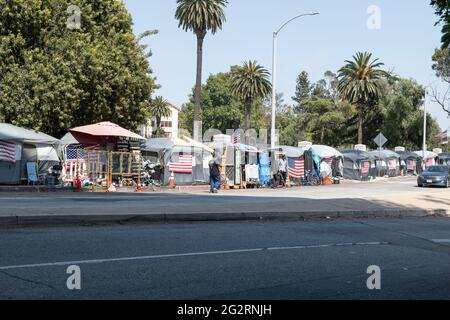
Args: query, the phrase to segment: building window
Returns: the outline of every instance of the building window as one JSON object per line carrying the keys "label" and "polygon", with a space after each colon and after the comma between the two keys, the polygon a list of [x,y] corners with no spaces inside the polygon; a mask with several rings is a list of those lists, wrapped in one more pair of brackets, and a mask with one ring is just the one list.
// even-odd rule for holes
{"label": "building window", "polygon": [[172,128],[172,121],[162,121],[161,123],[161,127],[164,128]]}

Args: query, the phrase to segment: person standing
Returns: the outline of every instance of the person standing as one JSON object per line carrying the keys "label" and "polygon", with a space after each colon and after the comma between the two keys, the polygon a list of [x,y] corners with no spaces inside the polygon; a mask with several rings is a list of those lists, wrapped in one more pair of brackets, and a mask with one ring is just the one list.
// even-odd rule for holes
{"label": "person standing", "polygon": [[220,186],[221,175],[220,172],[220,162],[218,158],[214,156],[214,158],[209,162],[210,176],[210,193],[218,193]]}
{"label": "person standing", "polygon": [[287,180],[287,162],[286,157],[283,153],[280,158],[278,162],[279,171],[281,176],[282,176],[283,184],[285,187]]}

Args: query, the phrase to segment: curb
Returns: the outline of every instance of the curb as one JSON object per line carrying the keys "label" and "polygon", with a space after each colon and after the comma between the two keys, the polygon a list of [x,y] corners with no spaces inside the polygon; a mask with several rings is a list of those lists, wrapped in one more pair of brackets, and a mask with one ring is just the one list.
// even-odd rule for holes
{"label": "curb", "polygon": [[260,221],[271,222],[302,221],[310,219],[366,218],[386,218],[431,217],[450,217],[450,210],[442,209],[433,209],[429,210],[421,209],[384,209],[382,210],[353,210],[337,212],[321,211],[299,212],[271,212],[263,213],[253,212],[231,213],[157,214],[127,215],[66,215],[16,216],[0,217],[0,228],[29,227],[38,227],[77,226],[118,224],[120,225],[142,223],[140,224],[163,223],[216,222]]}

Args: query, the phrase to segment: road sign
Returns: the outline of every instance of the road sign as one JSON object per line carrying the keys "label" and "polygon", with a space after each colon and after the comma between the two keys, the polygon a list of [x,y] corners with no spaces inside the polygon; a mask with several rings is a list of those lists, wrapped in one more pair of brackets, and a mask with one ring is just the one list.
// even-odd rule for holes
{"label": "road sign", "polygon": [[374,140],[374,141],[380,148],[384,146],[388,141],[388,140],[381,132]]}

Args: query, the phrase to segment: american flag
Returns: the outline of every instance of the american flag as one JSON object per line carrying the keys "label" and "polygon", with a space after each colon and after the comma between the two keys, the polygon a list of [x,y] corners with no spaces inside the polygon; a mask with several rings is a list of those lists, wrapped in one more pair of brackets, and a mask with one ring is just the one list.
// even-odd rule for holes
{"label": "american flag", "polygon": [[193,156],[191,155],[181,155],[180,154],[178,163],[170,163],[169,166],[169,170],[170,172],[179,173],[192,173],[193,169]]}
{"label": "american flag", "polygon": [[241,130],[239,129],[237,130],[236,130],[233,136],[233,144],[237,144],[241,142],[241,132],[240,132]]}
{"label": "american flag", "polygon": [[407,163],[407,170],[414,170],[416,165],[415,161],[413,160],[408,160]]}
{"label": "american flag", "polygon": [[4,141],[0,141],[0,161],[4,161],[14,163],[16,162],[16,147],[15,143],[12,143]]}
{"label": "american flag", "polygon": [[290,177],[295,178],[304,178],[305,174],[305,161],[301,159],[297,158],[288,158],[288,173]]}
{"label": "american flag", "polygon": [[428,159],[426,161],[426,166],[433,166],[435,163],[434,159],[432,158]]}
{"label": "american flag", "polygon": [[389,169],[391,170],[395,170],[397,167],[397,161],[393,159],[392,158],[389,162]]}
{"label": "american flag", "polygon": [[361,171],[363,175],[365,175],[369,174],[370,168],[370,162],[368,161],[364,161],[362,164],[362,166]]}
{"label": "american flag", "polygon": [[[66,150],[66,160],[70,161],[81,160],[85,157],[87,152],[85,151],[98,151],[100,147],[101,146],[97,145],[86,147],[79,145],[81,146],[67,147]],[[90,154],[92,158],[93,157],[91,152]]]}

